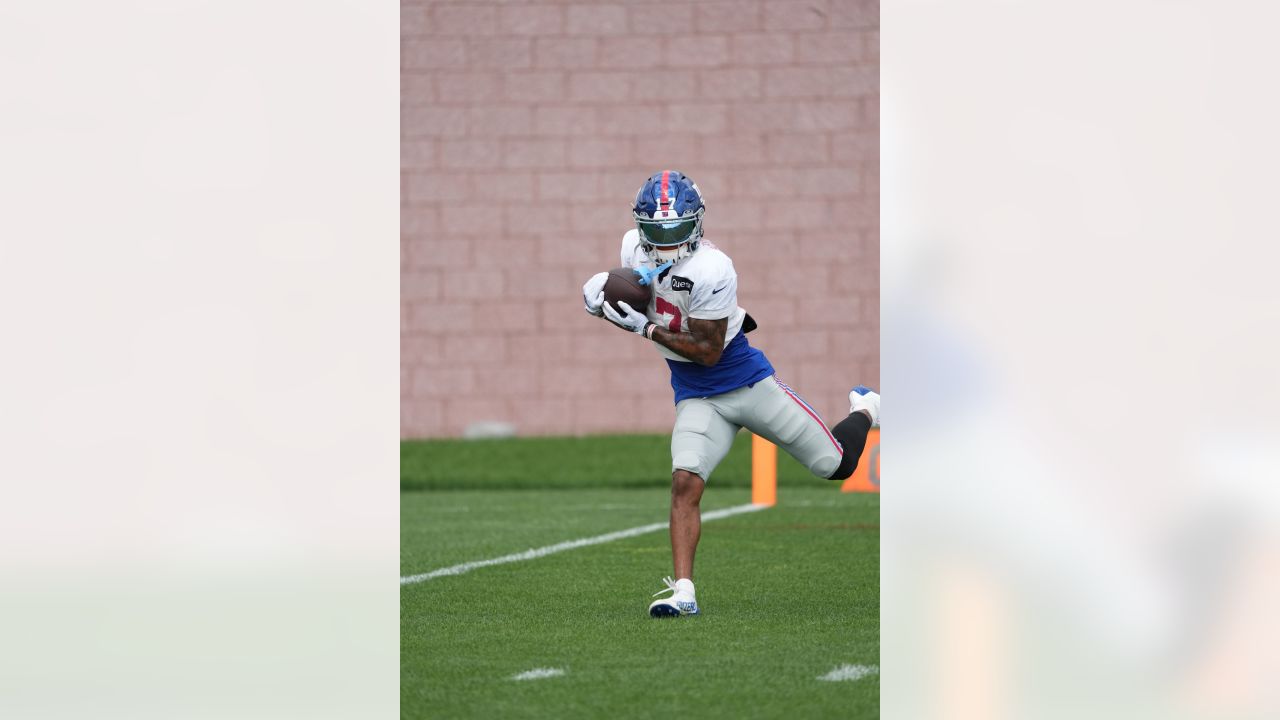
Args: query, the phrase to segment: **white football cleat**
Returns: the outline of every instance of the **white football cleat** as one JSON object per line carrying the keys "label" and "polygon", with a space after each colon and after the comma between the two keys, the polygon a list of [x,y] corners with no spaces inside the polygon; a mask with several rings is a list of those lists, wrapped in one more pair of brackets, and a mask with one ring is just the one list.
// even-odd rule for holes
{"label": "white football cleat", "polygon": [[670,577],[665,577],[664,582],[668,588],[654,593],[654,597],[666,592],[672,592],[671,596],[653,602],[649,608],[649,615],[654,618],[669,617],[675,617],[700,614],[696,601],[694,585],[689,579],[674,580]]}
{"label": "white football cleat", "polygon": [[880,395],[864,385],[858,385],[849,392],[850,408],[850,414],[859,411],[867,411],[870,415],[873,426],[879,424],[880,414]]}

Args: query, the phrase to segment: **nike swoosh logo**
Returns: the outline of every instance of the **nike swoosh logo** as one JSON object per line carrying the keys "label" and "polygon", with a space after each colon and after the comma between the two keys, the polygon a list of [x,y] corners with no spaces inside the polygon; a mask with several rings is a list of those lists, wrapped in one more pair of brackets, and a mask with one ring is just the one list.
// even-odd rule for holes
{"label": "nike swoosh logo", "polygon": [[713,290],[711,294],[715,294],[725,289],[728,286],[724,286],[716,290]]}

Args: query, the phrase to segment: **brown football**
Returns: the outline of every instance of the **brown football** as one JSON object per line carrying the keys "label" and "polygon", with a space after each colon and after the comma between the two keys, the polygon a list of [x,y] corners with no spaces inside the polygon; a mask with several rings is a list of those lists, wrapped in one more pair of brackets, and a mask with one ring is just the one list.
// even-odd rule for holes
{"label": "brown football", "polygon": [[610,270],[604,286],[604,295],[606,302],[610,303],[620,314],[624,311],[617,305],[618,300],[625,302],[635,310],[641,313],[646,313],[652,294],[651,287],[640,284],[638,275],[629,268],[624,267]]}

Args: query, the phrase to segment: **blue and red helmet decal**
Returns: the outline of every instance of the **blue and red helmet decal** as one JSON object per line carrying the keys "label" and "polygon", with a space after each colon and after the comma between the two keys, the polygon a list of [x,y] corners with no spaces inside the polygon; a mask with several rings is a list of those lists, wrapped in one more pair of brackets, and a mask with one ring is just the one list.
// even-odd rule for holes
{"label": "blue and red helmet decal", "polygon": [[704,207],[704,202],[695,182],[676,170],[665,170],[655,174],[646,181],[637,194],[633,211],[636,216],[651,219],[670,217],[687,217],[695,214]]}

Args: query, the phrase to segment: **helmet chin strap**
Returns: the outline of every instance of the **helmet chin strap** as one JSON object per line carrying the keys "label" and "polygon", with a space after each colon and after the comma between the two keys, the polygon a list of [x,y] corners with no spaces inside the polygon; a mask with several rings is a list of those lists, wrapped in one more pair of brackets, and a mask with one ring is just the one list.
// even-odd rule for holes
{"label": "helmet chin strap", "polygon": [[683,243],[670,250],[665,250],[657,246],[650,245],[651,251],[645,251],[650,260],[656,264],[665,262],[669,265],[673,263],[678,262],[692,255],[697,245],[697,240],[691,240]]}

